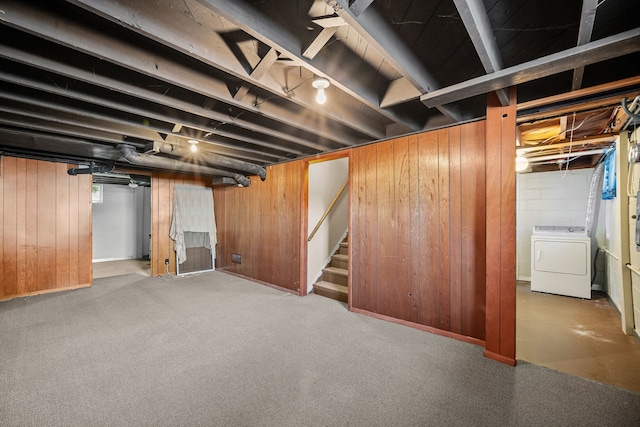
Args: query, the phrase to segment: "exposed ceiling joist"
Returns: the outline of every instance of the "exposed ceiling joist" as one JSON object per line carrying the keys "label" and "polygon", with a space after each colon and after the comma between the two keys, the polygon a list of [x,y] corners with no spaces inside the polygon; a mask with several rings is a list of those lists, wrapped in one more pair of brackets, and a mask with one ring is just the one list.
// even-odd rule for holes
{"label": "exposed ceiling joist", "polygon": [[[248,64],[243,64],[242,55],[234,52],[223,37],[205,25],[206,20],[218,18],[212,15],[199,15],[200,25],[194,25],[192,17],[184,14],[177,15],[173,12],[183,2],[171,2],[158,4],[149,10],[140,11],[139,0],[122,0],[118,2],[106,2],[99,0],[70,0],[70,1],[120,25],[124,26],[144,36],[167,45],[180,52],[184,53],[243,81],[249,85],[249,89],[243,86],[230,98],[240,102],[252,85],[265,90],[278,97],[297,104],[304,108],[312,110],[344,125],[378,138],[385,135],[384,129],[373,129],[371,123],[363,121],[361,116],[354,114],[348,103],[338,103],[331,109],[320,108],[315,102],[313,92],[297,91],[295,98],[286,92],[283,84],[265,74],[277,59],[275,50],[266,55],[256,67],[247,72]],[[268,105],[262,104],[261,111],[268,109]],[[171,34],[170,39],[165,36]]]}
{"label": "exposed ceiling joist", "polygon": [[[93,84],[166,107],[231,125],[237,124],[257,132],[294,143],[298,142],[296,137],[256,123],[252,121],[215,112],[205,107],[201,107],[142,88],[135,86],[103,76],[73,67],[73,66],[37,55],[18,52],[11,48],[0,44],[0,57],[10,59],[48,71],[53,72],[85,82]],[[46,87],[29,82],[26,78],[0,72],[0,77],[6,81],[12,82],[68,97],[73,97],[77,94],[74,90],[63,88],[58,88],[54,85]],[[245,141],[244,136],[232,130],[218,129],[213,132],[214,134],[239,141]],[[86,94],[77,99],[87,100]],[[302,153],[298,149],[291,153]],[[108,102],[101,105],[110,106]],[[265,146],[263,142],[258,146]],[[285,146],[283,151],[287,151]]]}
{"label": "exposed ceiling joist", "polygon": [[571,91],[543,98],[541,98],[526,102],[518,103],[517,110],[521,111],[569,101],[584,97],[596,95],[602,93],[606,93],[623,89],[635,87],[640,85],[640,75],[634,77],[628,78],[586,88]]}
{"label": "exposed ceiling joist", "polygon": [[573,69],[579,67],[640,51],[640,28],[636,28],[621,33],[537,59],[501,70],[435,91],[421,96],[421,101],[429,107],[433,107],[446,104],[497,90]]}
{"label": "exposed ceiling joist", "polygon": [[73,137],[83,138],[110,144],[120,144],[125,142],[122,134],[93,129],[84,125],[82,126],[77,126],[50,120],[34,114],[30,116],[24,114],[24,111],[14,109],[8,106],[2,105],[0,109],[4,114],[0,118],[0,124],[16,127],[26,127],[30,129],[45,132],[52,132],[56,134]]}
{"label": "exposed ceiling joist", "polygon": [[356,17],[358,16],[368,8],[373,2],[373,0],[350,0],[350,4],[351,3],[349,7],[352,12]]}
{"label": "exposed ceiling joist", "polygon": [[[503,68],[503,62],[485,9],[482,0],[453,0],[472,41],[485,70],[488,73],[492,73]],[[509,97],[505,89],[496,90],[496,93],[503,106],[509,105]]]}
{"label": "exposed ceiling joist", "polygon": [[572,147],[598,145],[602,143],[609,143],[615,141],[618,135],[616,134],[608,134],[606,135],[601,135],[573,140],[561,139],[556,143],[544,145],[539,145],[528,147],[521,147],[517,148],[517,152],[526,153],[561,149],[567,147]]}
{"label": "exposed ceiling joist", "polygon": [[[593,29],[595,23],[596,11],[600,0],[583,0],[578,37],[577,46],[581,46],[590,42]],[[581,88],[584,71],[584,67],[578,67],[574,69],[572,83],[572,89],[576,90]]]}
{"label": "exposed ceiling joist", "polygon": [[[623,97],[632,102],[640,92],[640,78],[614,81],[638,75],[639,41],[635,16],[637,0],[605,0],[584,0],[560,2],[549,0],[521,0],[515,8],[510,0],[384,1],[362,0],[117,0],[58,0],[40,1],[2,0],[0,20],[0,153],[66,162],[124,162],[116,146],[131,143],[139,153],[148,150],[149,140],[184,148],[187,139],[197,139],[201,149],[265,166],[451,124],[453,116],[476,120],[485,114],[484,94],[516,85],[519,99],[530,101],[517,104],[520,148],[547,146],[569,135],[575,119],[573,141],[622,129],[630,123],[620,104]],[[325,106],[316,103],[315,77],[326,77],[330,82]],[[571,163],[571,167],[591,167],[602,155],[596,154]],[[583,72],[585,85],[608,82],[606,87],[597,86],[571,91],[573,71],[577,88]],[[555,155],[569,149],[540,147],[539,155]],[[573,146],[573,150],[601,149],[604,143]],[[535,172],[553,167],[538,164],[531,168]]]}
{"label": "exposed ceiling joist", "polygon": [[[202,72],[190,68],[174,60],[162,57],[117,39],[110,37],[91,28],[84,27],[68,20],[63,16],[50,14],[22,3],[18,4],[12,2],[3,6],[4,14],[3,19],[12,26],[47,39],[52,39],[63,45],[102,59],[106,59],[115,64],[200,94],[266,117],[286,125],[295,127],[303,131],[321,135],[343,145],[352,145],[353,137],[339,131],[318,125],[317,121],[309,120],[302,116],[293,112],[291,108],[285,108],[273,103],[251,103],[236,100],[232,97],[226,84]],[[326,148],[307,140],[301,140],[300,144],[322,152]],[[383,126],[369,131],[379,136],[384,134]],[[360,121],[353,117],[354,122]]]}
{"label": "exposed ceiling joist", "polygon": [[68,160],[78,160],[93,159],[111,162],[118,160],[121,156],[119,152],[109,145],[102,146],[84,138],[77,138],[57,136],[30,131],[10,129],[0,127],[0,138],[9,148],[17,153],[27,154],[38,157],[41,152],[43,157],[51,157],[50,153],[54,153],[61,158]]}
{"label": "exposed ceiling joist", "polygon": [[[0,111],[5,112],[0,119],[0,124],[16,127],[25,127],[32,130],[56,134],[62,137],[71,137],[88,139],[95,141],[114,145],[131,142],[124,139],[122,134],[97,130],[87,127],[90,123],[82,123],[82,126],[71,125],[55,120],[47,120],[42,116],[31,115],[32,117],[24,116],[25,112],[20,110],[18,114],[11,113],[5,106],[0,106]],[[215,142],[202,144],[210,145],[215,152],[219,154],[248,161],[259,163],[280,161],[285,159],[280,156],[276,156],[268,153],[263,150],[248,149],[232,144],[225,143],[224,141],[219,140]],[[184,143],[184,141],[169,134],[165,141],[166,143],[179,144]]]}
{"label": "exposed ceiling joist", "polygon": [[[216,14],[223,17],[264,44],[275,48],[286,56],[302,61],[307,69],[319,76],[326,77],[336,86],[365,105],[391,121],[403,124],[407,131],[421,130],[422,126],[409,120],[390,110],[380,108],[378,96],[374,89],[366,85],[367,77],[357,76],[345,73],[340,75],[335,68],[335,63],[317,54],[313,60],[303,57],[300,41],[293,34],[283,27],[284,23],[279,23],[259,13],[248,4],[232,0],[198,0]],[[339,101],[332,105],[340,105]]]}
{"label": "exposed ceiling joist", "polygon": [[[86,109],[58,104],[54,108],[51,103],[40,99],[31,98],[24,95],[17,95],[0,89],[0,97],[3,101],[2,109],[13,105],[12,113],[21,113],[35,117],[42,117],[68,124],[89,127],[98,130],[132,136],[149,141],[162,139],[160,135],[168,130],[159,126],[147,125],[104,115],[96,112],[91,112]],[[19,104],[27,106],[27,108],[20,108]]]}
{"label": "exposed ceiling joist", "polygon": [[[72,88],[62,88],[52,84],[48,85],[20,76],[13,75],[4,71],[0,71],[0,81],[17,84],[34,89],[64,97],[110,108],[116,111],[126,112],[135,115],[169,123],[176,119],[164,113],[157,113],[147,109],[140,108],[128,103],[118,102],[96,97],[84,92],[77,91]],[[239,142],[253,144],[259,147],[278,149],[280,151],[296,154],[301,154],[301,150],[294,150],[280,145],[270,144],[265,141],[256,138],[222,130],[193,121],[184,116],[180,118],[182,122],[172,128],[171,132],[178,134],[182,131],[185,125],[188,126],[191,131],[196,130],[201,134],[209,133],[224,137]],[[208,138],[196,138],[204,141]]]}
{"label": "exposed ceiling joist", "polygon": [[[381,18],[377,13],[366,10],[356,16],[350,8],[347,0],[325,0],[345,22],[366,40],[370,46],[374,49],[421,93],[425,93],[434,90],[440,86],[425,67],[417,60],[415,56]],[[459,113],[449,107],[438,105],[436,108],[443,114],[454,122],[463,120]]]}

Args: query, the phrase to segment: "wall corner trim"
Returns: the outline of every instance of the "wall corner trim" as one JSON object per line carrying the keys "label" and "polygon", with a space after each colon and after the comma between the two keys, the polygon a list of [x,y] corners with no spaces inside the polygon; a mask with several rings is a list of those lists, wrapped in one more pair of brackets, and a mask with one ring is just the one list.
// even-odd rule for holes
{"label": "wall corner trim", "polygon": [[487,350],[485,350],[483,354],[485,357],[510,366],[516,366],[517,362],[517,360],[516,359],[504,356]]}

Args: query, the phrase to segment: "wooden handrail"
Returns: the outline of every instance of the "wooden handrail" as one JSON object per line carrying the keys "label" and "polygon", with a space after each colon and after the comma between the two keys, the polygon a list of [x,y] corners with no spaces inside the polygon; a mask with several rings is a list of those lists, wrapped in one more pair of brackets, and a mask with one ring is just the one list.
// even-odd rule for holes
{"label": "wooden handrail", "polygon": [[341,196],[348,184],[348,180],[347,179],[327,209],[324,213],[311,233],[308,238],[308,241],[311,241],[314,236],[334,206],[337,202],[340,196]]}

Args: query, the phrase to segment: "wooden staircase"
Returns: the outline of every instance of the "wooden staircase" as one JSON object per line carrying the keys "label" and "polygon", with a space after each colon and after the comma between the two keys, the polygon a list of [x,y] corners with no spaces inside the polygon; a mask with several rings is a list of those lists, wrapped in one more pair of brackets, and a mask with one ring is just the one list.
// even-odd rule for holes
{"label": "wooden staircase", "polygon": [[347,303],[348,301],[348,238],[346,237],[332,256],[328,265],[323,269],[323,273],[321,277],[314,285],[314,293],[320,295]]}

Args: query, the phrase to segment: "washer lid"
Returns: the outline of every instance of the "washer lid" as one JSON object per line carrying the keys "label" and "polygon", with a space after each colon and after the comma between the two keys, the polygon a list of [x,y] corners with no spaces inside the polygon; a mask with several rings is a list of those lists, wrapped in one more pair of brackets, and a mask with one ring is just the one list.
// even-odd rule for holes
{"label": "washer lid", "polygon": [[564,235],[568,236],[575,235],[586,235],[586,228],[583,226],[534,226],[532,235]]}

